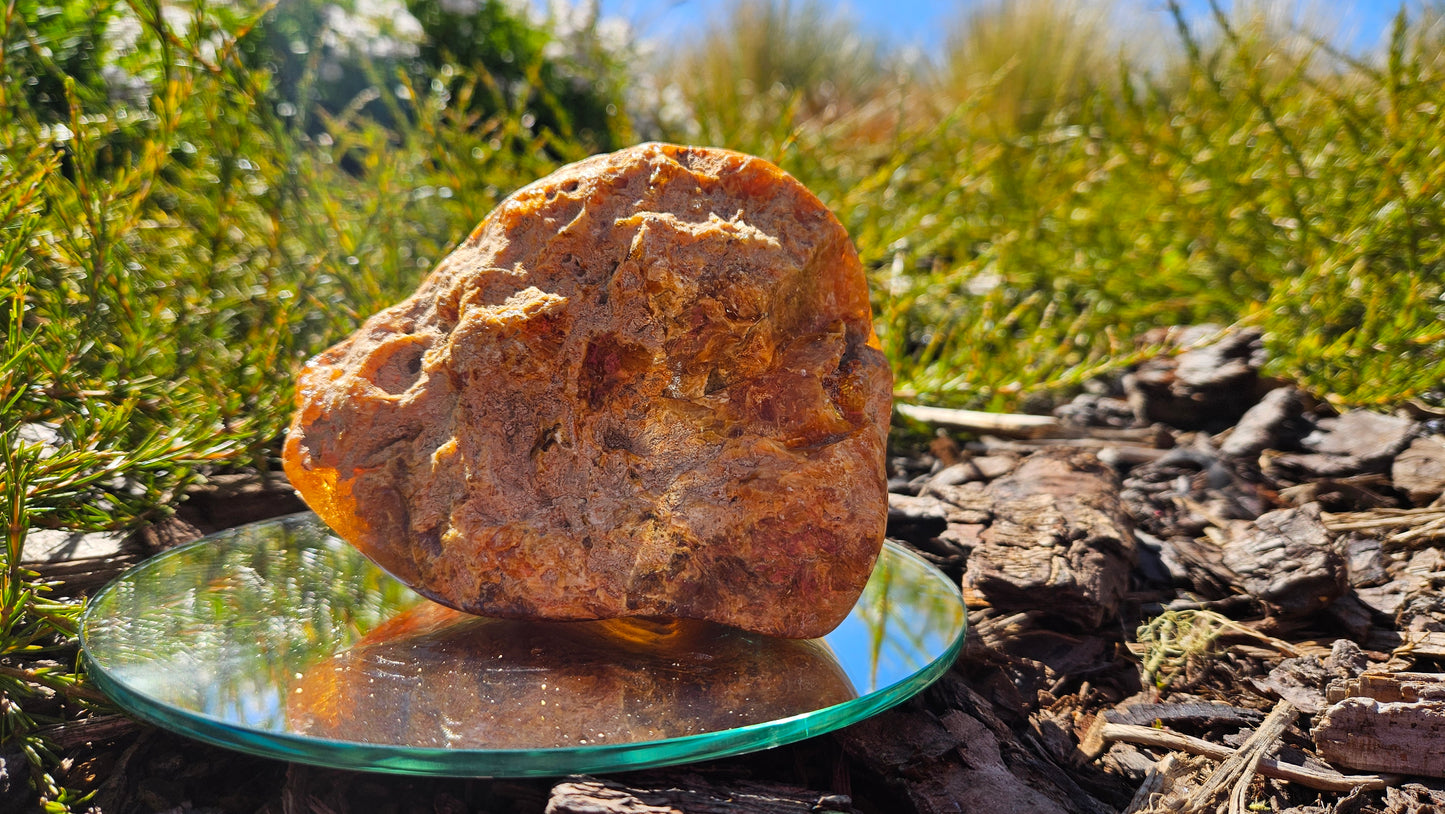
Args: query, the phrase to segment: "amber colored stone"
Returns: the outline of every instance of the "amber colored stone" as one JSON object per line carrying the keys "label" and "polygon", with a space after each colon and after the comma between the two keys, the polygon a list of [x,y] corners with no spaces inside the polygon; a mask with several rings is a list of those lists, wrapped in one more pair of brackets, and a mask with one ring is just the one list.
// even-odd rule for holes
{"label": "amber colored stone", "polygon": [[587,746],[681,737],[766,722],[817,710],[856,698],[854,687],[824,642],[759,636],[709,622],[632,620],[557,622],[479,618],[426,602],[368,634],[353,647],[309,668],[285,694],[290,728],[323,739],[455,749],[526,749]]}
{"label": "amber colored stone", "polygon": [[354,335],[312,360],[303,371],[283,462],[295,488],[332,528],[398,578],[435,600],[468,612],[508,618],[593,619],[640,616],[705,619],[773,635],[815,638],[837,626],[859,596],[881,547],[887,513],[884,456],[892,376],[874,337],[865,275],[844,229],[823,204],[792,177],[761,159],[725,150],[647,144],[572,164],[510,196],[404,301],[371,317]]}

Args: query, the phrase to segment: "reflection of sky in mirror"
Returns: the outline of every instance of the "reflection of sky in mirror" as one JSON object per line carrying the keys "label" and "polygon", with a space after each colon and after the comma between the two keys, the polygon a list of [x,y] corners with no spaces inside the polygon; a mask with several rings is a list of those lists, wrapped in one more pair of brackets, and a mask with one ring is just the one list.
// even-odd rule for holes
{"label": "reflection of sky in mirror", "polygon": [[951,644],[961,632],[964,611],[956,588],[911,555],[901,553],[881,561],[858,604],[841,625],[826,637],[841,665],[860,693],[872,692],[903,680],[925,667]]}
{"label": "reflection of sky in mirror", "polygon": [[905,613],[896,613],[886,619],[885,645],[874,652],[875,627],[858,613],[853,613],[826,638],[845,673],[849,676],[858,692],[863,693],[875,691],[904,679],[926,666],[948,644],[944,632],[930,631],[923,634],[923,648],[913,642],[900,640],[898,634],[916,622]]}
{"label": "reflection of sky in mirror", "polygon": [[[124,575],[93,601],[85,623],[85,644],[93,667],[126,689],[166,708],[163,714],[182,713],[258,731],[297,734],[286,709],[300,678],[320,663],[368,645],[367,634],[411,609],[430,605],[382,573],[354,549],[334,537],[311,515],[302,515],[280,522],[260,524],[197,546],[173,550]],[[863,697],[908,680],[935,663],[960,637],[965,613],[956,586],[912,554],[890,548],[849,618],[822,642],[818,657],[831,653],[854,690]],[[757,657],[738,659],[738,674],[758,678]],[[386,692],[419,694],[423,690],[392,682]],[[391,698],[397,710],[421,701],[420,696]],[[819,709],[839,702],[836,693],[816,705]]]}

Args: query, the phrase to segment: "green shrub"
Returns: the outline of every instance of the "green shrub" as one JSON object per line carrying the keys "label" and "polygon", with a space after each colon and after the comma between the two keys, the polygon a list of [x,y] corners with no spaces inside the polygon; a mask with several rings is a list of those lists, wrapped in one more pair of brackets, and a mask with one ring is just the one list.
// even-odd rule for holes
{"label": "green shrub", "polygon": [[[858,114],[823,120],[772,114],[769,130],[738,128],[817,192],[843,219],[873,275],[878,328],[904,396],[951,404],[1015,409],[1035,396],[1055,396],[1156,350],[1137,343],[1152,328],[1186,323],[1255,324],[1267,329],[1272,369],[1341,404],[1389,403],[1429,393],[1445,372],[1441,333],[1441,195],[1431,151],[1440,149],[1441,66],[1435,17],[1400,21],[1382,64],[1348,59],[1309,35],[1280,26],[1287,13],[1218,15],[1210,26],[1191,28],[1176,9],[1173,56],[1167,60],[1124,42],[1103,56],[1080,44],[1114,40],[1088,6],[1060,1],[985,8],[964,19],[938,75],[928,82],[887,88],[853,110],[889,109],[891,128]],[[725,65],[762,35],[748,31],[730,42],[719,28],[693,61]],[[740,107],[726,84],[713,96],[687,97],[695,110],[724,111]],[[803,39],[800,60],[817,50]]]}
{"label": "green shrub", "polygon": [[[1133,61],[1138,55],[1125,50],[1148,41],[1138,33],[1119,29],[1126,16],[1119,3],[1081,0],[997,0],[973,6],[953,23],[938,79],[940,99],[970,106],[969,122],[984,134],[1005,136],[1036,132],[1047,125],[1067,124],[1078,115],[1081,106],[1100,94],[1112,93],[1120,77],[1117,67],[1121,54]],[[1136,11],[1127,17],[1151,19]]]}
{"label": "green shrub", "polygon": [[[31,757],[41,801],[61,810],[84,797],[67,789],[28,700],[58,690],[77,703],[88,696],[72,670],[32,667],[42,657],[73,662],[75,602],[56,598],[20,558],[30,528],[128,529],[167,513],[186,484],[216,469],[247,467],[270,478],[291,408],[291,380],[305,359],[352,331],[364,317],[400,298],[506,194],[558,165],[610,146],[628,132],[625,119],[602,108],[581,126],[543,81],[571,82],[555,54],[517,54],[515,75],[499,79],[480,66],[398,64],[354,54],[370,84],[338,106],[310,106],[303,118],[296,103],[318,89],[304,73],[292,87],[278,85],[277,62],[257,58],[254,40],[280,17],[244,17],[228,6],[176,9],[138,3],[102,7],[96,17],[71,17],[79,3],[36,17],[13,4],[0,11],[0,310],[5,332],[0,355],[0,512],[6,519],[0,589],[0,689],[9,700],[0,718],[4,749],[21,748]],[[590,85],[576,94],[602,100],[607,97]]]}
{"label": "green shrub", "polygon": [[787,0],[743,0],[708,22],[696,37],[683,38],[657,57],[657,68],[645,78],[646,90],[654,95],[646,115],[663,139],[733,148],[777,160],[797,130],[817,130],[869,106],[892,84],[891,68],[878,43],[863,35],[851,19],[817,0],[794,3]]}
{"label": "green shrub", "polygon": [[326,129],[324,115],[336,116],[353,107],[371,120],[394,129],[415,116],[414,106],[426,100],[445,99],[462,87],[482,79],[481,86],[469,87],[468,104],[482,118],[522,108],[542,128],[610,150],[621,145],[627,135],[626,121],[620,113],[626,39],[610,36],[595,14],[579,9],[562,19],[534,20],[526,8],[500,0],[366,0],[283,0],[274,4],[237,43],[247,67],[269,78],[267,94],[285,116],[314,136]]}

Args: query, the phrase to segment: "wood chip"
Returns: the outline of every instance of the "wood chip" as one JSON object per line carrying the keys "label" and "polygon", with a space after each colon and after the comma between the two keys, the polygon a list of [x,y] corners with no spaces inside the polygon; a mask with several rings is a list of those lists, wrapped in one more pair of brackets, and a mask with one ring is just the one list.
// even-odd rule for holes
{"label": "wood chip", "polygon": [[1328,708],[1315,726],[1313,734],[1316,747],[1321,757],[1333,764],[1365,771],[1391,771],[1403,774],[1445,777],[1445,701],[1431,700],[1412,702],[1381,702],[1371,698],[1348,697]]}
{"label": "wood chip", "polygon": [[1285,509],[1267,513],[1257,518],[1249,532],[1233,539],[1225,546],[1222,555],[1222,563],[1239,576],[1239,585],[1246,593],[1270,605],[1279,615],[1297,617],[1315,613],[1343,594],[1349,584],[1344,559],[1337,550],[1327,529],[1322,523],[1318,505],[1311,504],[1297,509]]}
{"label": "wood chip", "polygon": [[1129,576],[1136,559],[1136,544],[1128,518],[1118,498],[1118,480],[1090,453],[1053,449],[1032,455],[1013,473],[989,484],[985,493],[991,503],[991,521],[979,536],[981,544],[970,553],[964,578],[964,592],[981,595],[991,606],[1005,610],[1040,610],[1086,628],[1096,628],[1113,615],[1128,588]]}
{"label": "wood chip", "polygon": [[1409,447],[1395,457],[1391,469],[1391,478],[1397,488],[1406,493],[1412,502],[1417,505],[1427,504],[1445,492],[1445,436],[1425,436],[1414,439]]}
{"label": "wood chip", "polygon": [[851,799],[847,795],[831,794],[779,785],[743,782],[725,787],[714,786],[699,777],[687,777],[684,784],[664,784],[631,786],[609,780],[579,777],[561,783],[553,788],[545,814],[734,814],[821,814],[825,812],[854,813]]}

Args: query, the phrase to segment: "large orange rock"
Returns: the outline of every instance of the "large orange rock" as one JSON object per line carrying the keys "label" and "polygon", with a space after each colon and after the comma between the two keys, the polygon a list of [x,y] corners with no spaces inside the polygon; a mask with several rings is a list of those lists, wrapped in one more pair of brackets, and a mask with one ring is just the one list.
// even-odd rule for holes
{"label": "large orange rock", "polygon": [[887,508],[884,461],[892,378],[873,334],[865,277],[845,230],[821,202],[790,176],[764,160],[724,150],[647,144],[573,164],[511,195],[404,301],[371,317],[352,337],[316,357],[303,371],[284,459],[287,475],[309,505],[340,534],[397,577],[433,599],[472,613],[513,618],[578,619],[655,616],[706,619],[783,637],[819,637],[841,622],[863,588],[882,544]]}

